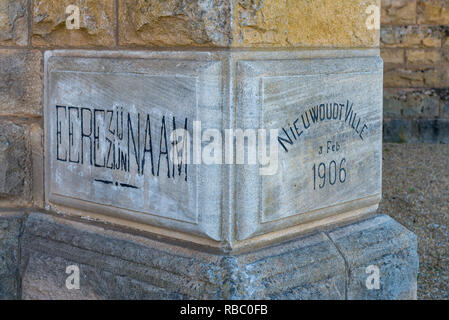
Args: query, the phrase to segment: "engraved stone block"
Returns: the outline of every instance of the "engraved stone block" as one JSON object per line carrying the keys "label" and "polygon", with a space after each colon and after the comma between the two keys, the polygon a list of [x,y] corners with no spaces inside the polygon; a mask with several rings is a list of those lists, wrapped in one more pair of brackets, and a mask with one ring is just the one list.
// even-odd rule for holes
{"label": "engraved stone block", "polygon": [[[229,250],[281,239],[326,224],[338,222],[375,210],[381,195],[382,63],[377,50],[349,51],[236,52],[230,51],[202,52],[116,52],[64,51],[46,52],[45,61],[45,155],[46,203],[48,208],[106,220],[118,218],[155,233]],[[179,149],[187,155],[175,161]],[[261,137],[259,129],[266,129],[266,135]],[[185,128],[183,136],[173,136]],[[269,161],[262,161],[261,154],[265,154]],[[257,141],[252,143],[252,133]]]}
{"label": "engraved stone block", "polygon": [[220,60],[206,58],[202,60],[191,60],[175,55],[159,55],[145,59],[109,59],[105,57],[83,57],[47,56],[47,82],[48,86],[46,108],[47,146],[47,195],[49,201],[72,207],[122,216],[130,219],[205,236],[219,241],[220,214],[221,170],[204,166],[175,165],[170,159],[170,133],[177,128],[191,129],[194,119],[203,120],[215,128],[222,128],[222,70]]}
{"label": "engraved stone block", "polygon": [[374,205],[380,200],[381,186],[381,145],[382,117],[381,100],[382,84],[381,77],[382,61],[375,57],[304,60],[238,61],[237,70],[239,103],[237,107],[237,127],[279,128],[279,166],[276,174],[263,176],[259,174],[256,167],[241,166],[237,168],[239,185],[246,185],[237,196],[238,239],[244,239],[256,233],[261,233],[287,227],[331,214],[352,210],[365,206]]}

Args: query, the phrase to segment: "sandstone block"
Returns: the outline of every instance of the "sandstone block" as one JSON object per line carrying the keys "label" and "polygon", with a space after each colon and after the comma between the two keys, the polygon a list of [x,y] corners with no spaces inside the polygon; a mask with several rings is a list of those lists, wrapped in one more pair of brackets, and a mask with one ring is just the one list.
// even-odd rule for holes
{"label": "sandstone block", "polygon": [[417,130],[417,126],[416,122],[410,119],[387,119],[384,120],[383,133],[383,138],[384,142],[403,143],[415,143],[420,142],[416,134]]}
{"label": "sandstone block", "polygon": [[120,0],[119,11],[120,45],[177,46],[193,45],[198,46],[231,47],[377,47],[379,30],[367,29],[367,20],[371,17],[367,10],[371,5],[380,10],[380,0],[362,1],[358,0],[314,1],[291,1],[269,0],[264,1],[230,0],[210,0],[198,2],[177,0],[161,1],[144,1]]}
{"label": "sandstone block", "polygon": [[449,77],[447,74],[447,67],[443,66],[423,68],[412,67],[408,68],[404,67],[396,67],[393,65],[390,66],[386,66],[384,74],[384,87],[415,88],[446,88],[449,82]]}
{"label": "sandstone block", "polygon": [[407,50],[407,62],[410,64],[422,65],[423,64],[435,64],[441,61],[441,55],[440,51],[432,50],[424,50],[420,49],[418,50]]}
{"label": "sandstone block", "polygon": [[[378,216],[328,231],[316,233],[262,249],[237,255],[228,254],[220,255],[200,251],[154,240],[141,235],[137,236],[90,225],[85,223],[33,212],[25,222],[20,270],[23,275],[22,298],[27,299],[249,299],[368,299],[372,298],[389,299],[412,299],[416,297],[416,281],[418,262],[416,251],[416,236],[387,216]],[[79,290],[69,290],[66,286],[66,266],[78,266],[80,273]],[[380,288],[372,290],[365,287],[369,276],[365,271],[370,264],[380,268]]]}
{"label": "sandstone block", "polygon": [[[56,1],[50,0],[34,0],[32,23],[32,44],[35,46],[45,47],[52,46],[71,46],[80,47],[103,46],[111,46],[115,45],[115,13],[114,0],[60,0]],[[75,11],[72,10],[66,11],[69,5],[76,6],[79,10],[79,29],[68,29],[66,23],[67,18]]]}
{"label": "sandstone block", "polygon": [[426,117],[431,118],[439,116],[439,110],[441,102],[440,97],[434,90],[416,90],[390,89],[386,88],[384,91],[384,117],[391,118],[399,117],[403,116],[408,117]]}
{"label": "sandstone block", "polygon": [[22,230],[22,221],[23,215],[22,213],[8,212],[2,212],[0,215],[0,300],[5,299],[11,300],[12,299],[19,299],[18,293],[20,292],[19,287],[19,273],[20,257],[19,240]]}
{"label": "sandstone block", "polygon": [[415,24],[416,20],[416,6],[417,0],[382,0],[381,10],[381,23],[384,24],[400,25]]}
{"label": "sandstone block", "polygon": [[[417,289],[416,283],[419,261],[417,253],[417,239],[414,234],[388,216],[380,215],[360,223],[334,230],[329,235],[346,259],[350,270],[348,286],[348,299],[377,299],[416,299]],[[374,280],[371,284],[369,275],[374,275],[376,271],[379,276],[379,287],[374,286]]]}
{"label": "sandstone block", "polygon": [[28,4],[29,0],[0,0],[0,45],[6,45],[10,46],[14,45],[23,46],[27,45],[28,39],[28,25],[27,27]]}
{"label": "sandstone block", "polygon": [[439,27],[413,26],[386,26],[382,28],[380,35],[381,47],[386,48],[440,48],[442,44],[442,35]]}
{"label": "sandstone block", "polygon": [[0,52],[0,115],[8,115],[29,116],[33,117],[42,115],[42,89],[43,82],[42,67],[42,54],[37,50],[27,51],[29,50],[16,50],[2,49]]}
{"label": "sandstone block", "polygon": [[329,1],[324,0],[310,1],[280,1],[276,0],[260,1],[234,0],[233,17],[234,26],[233,35],[233,45],[237,47],[374,47],[378,46],[378,30],[368,30],[367,21],[369,17],[367,10],[370,6],[374,6],[380,10],[380,1],[339,0]]}
{"label": "sandstone block", "polygon": [[384,74],[384,87],[424,87],[424,75],[422,70],[410,70],[412,69],[386,67]]}
{"label": "sandstone block", "polygon": [[417,9],[418,15],[418,24],[428,24],[449,25],[449,1],[445,0],[419,0]]}
{"label": "sandstone block", "polygon": [[442,143],[446,144],[449,143],[449,119],[393,119],[384,121],[384,141],[398,143]]}
{"label": "sandstone block", "polygon": [[31,163],[29,146],[28,131],[24,126],[4,121],[0,121],[0,200],[4,200],[9,201],[19,197],[22,200],[29,200],[31,187]]}
{"label": "sandstone block", "polygon": [[381,56],[385,64],[403,64],[405,61],[405,54],[403,49],[382,49],[381,52]]}
{"label": "sandstone block", "polygon": [[225,47],[229,45],[231,32],[230,27],[231,22],[230,13],[230,0],[223,0],[192,1],[176,0],[161,1],[153,0],[149,1],[139,0],[119,0],[119,17],[120,45],[178,46],[212,46]]}
{"label": "sandstone block", "polygon": [[445,119],[421,119],[417,121],[418,123],[418,129],[420,141],[422,143],[440,143],[449,144],[449,120]]}

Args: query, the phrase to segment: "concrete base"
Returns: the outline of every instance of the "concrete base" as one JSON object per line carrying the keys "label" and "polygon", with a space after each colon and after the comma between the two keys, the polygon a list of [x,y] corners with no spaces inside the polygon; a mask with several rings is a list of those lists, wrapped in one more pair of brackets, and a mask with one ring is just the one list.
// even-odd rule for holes
{"label": "concrete base", "polygon": [[[0,288],[1,298],[44,299],[415,299],[418,267],[417,240],[415,235],[386,215],[380,215],[355,223],[328,231],[319,232],[271,247],[237,255],[222,255],[179,246],[141,236],[125,233],[41,213],[33,213],[29,215],[0,213],[0,243],[7,242],[8,246],[0,245]],[[80,273],[80,288],[69,290],[66,286],[66,268],[71,265],[79,266]],[[376,289],[376,270],[379,271],[380,287]]]}

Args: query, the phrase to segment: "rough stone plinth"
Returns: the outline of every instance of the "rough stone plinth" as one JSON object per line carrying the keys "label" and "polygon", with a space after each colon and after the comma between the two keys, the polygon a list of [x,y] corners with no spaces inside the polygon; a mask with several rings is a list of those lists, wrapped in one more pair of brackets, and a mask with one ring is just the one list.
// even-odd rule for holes
{"label": "rough stone plinth", "polygon": [[0,212],[0,299],[15,299],[20,298],[20,280],[19,273],[20,251],[20,241],[24,214],[19,212]]}
{"label": "rough stone plinth", "polygon": [[26,46],[28,41],[28,30],[27,26],[28,6],[30,0],[0,0],[0,46],[4,45],[9,46],[13,45]]}
{"label": "rough stone plinth", "polygon": [[[203,249],[183,247],[149,238],[143,235],[135,235],[40,213],[31,213],[24,223],[24,232],[21,242],[22,299],[256,299],[416,299],[416,281],[418,264],[416,236],[387,216],[382,215],[331,230],[319,232],[271,247],[236,255],[213,253]],[[79,266],[80,273],[80,290],[68,290],[65,284],[67,279],[66,268],[71,265]],[[368,266],[377,266],[380,271],[380,289],[367,290],[366,283],[369,275],[366,271]]]}
{"label": "rough stone plinth", "polygon": [[0,121],[0,200],[8,201],[19,198],[22,200],[28,200],[31,196],[31,155],[28,130],[26,126],[17,124],[7,121]]}

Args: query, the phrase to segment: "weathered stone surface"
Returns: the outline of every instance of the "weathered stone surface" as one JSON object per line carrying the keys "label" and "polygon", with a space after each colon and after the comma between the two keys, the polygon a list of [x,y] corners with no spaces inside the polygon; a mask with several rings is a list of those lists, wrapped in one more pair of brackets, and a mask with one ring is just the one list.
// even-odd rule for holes
{"label": "weathered stone surface", "polygon": [[415,24],[416,20],[416,8],[417,0],[382,0],[381,10],[381,23],[384,24],[405,25],[408,24]]}
{"label": "weathered stone surface", "polygon": [[373,5],[380,9],[380,1],[374,0],[365,1],[355,0],[337,0],[329,1],[323,0],[309,1],[249,0],[233,0],[233,45],[237,47],[374,47],[378,46],[378,31],[368,29],[366,23],[369,16],[366,12],[369,6]]}
{"label": "weathered stone surface", "polygon": [[436,26],[426,27],[428,26],[386,26],[382,28],[380,35],[381,47],[386,48],[440,48],[442,44],[442,40],[441,29]]}
{"label": "weathered stone surface", "polygon": [[441,98],[442,103],[441,106],[441,116],[444,118],[449,119],[449,89],[442,89],[444,90],[439,90],[439,94]]}
{"label": "weathered stone surface", "polygon": [[383,133],[383,138],[384,142],[405,143],[414,143],[419,142],[414,133],[417,132],[417,124],[413,120],[407,119],[392,119],[390,120],[384,120]]}
{"label": "weathered stone surface", "polygon": [[182,46],[191,45],[197,46],[240,47],[252,48],[258,47],[378,47],[378,30],[369,30],[365,24],[369,17],[366,11],[371,4],[380,7],[380,1],[342,0],[330,1],[320,0],[312,2],[308,1],[252,0],[215,0],[197,1],[171,0],[162,2],[153,0],[149,1],[120,0],[119,13],[120,45]]}
{"label": "weathered stone surface", "polygon": [[231,5],[229,0],[216,0],[196,1],[174,0],[163,1],[153,0],[149,1],[143,0],[119,0],[119,17],[120,45],[180,46],[212,46],[225,47],[230,45]]}
{"label": "weathered stone surface", "polygon": [[[43,214],[31,214],[26,222],[22,251],[26,260],[30,256],[28,264],[22,265],[23,279],[23,298],[65,297],[80,298],[146,298],[166,298],[187,297],[200,299],[217,298],[221,289],[218,284],[220,273],[220,257],[190,250],[186,248],[169,245],[149,239],[103,229],[85,224],[48,216]],[[69,291],[65,285],[65,280],[68,276],[65,272],[67,265],[80,265],[80,290]],[[37,284],[36,279],[48,279],[48,282],[44,280]]]}
{"label": "weathered stone surface", "polygon": [[415,50],[407,50],[407,61],[409,64],[422,65],[429,65],[438,63],[441,59],[441,55],[440,51],[434,50],[426,50],[419,49]]}
{"label": "weathered stone surface", "polygon": [[[24,261],[28,261],[22,267],[24,273],[23,284],[23,299],[67,298],[100,299],[179,299],[183,298],[206,299],[252,299],[256,298],[289,299],[341,299],[345,297],[344,279],[345,273],[343,260],[325,235],[317,234],[282,245],[238,256],[220,256],[166,244],[144,238],[111,231],[33,212],[27,220],[23,243]],[[80,290],[69,290],[65,287],[66,267],[74,264],[80,267]]]}
{"label": "weathered stone surface", "polygon": [[[382,215],[359,223],[336,229],[328,234],[344,256],[349,268],[348,291],[348,299],[416,299],[418,267],[419,263],[417,252],[417,239],[414,234],[388,216]],[[373,272],[366,269],[370,266],[376,266],[380,271],[380,289],[370,289],[366,286],[367,278]]]}
{"label": "weathered stone surface", "polygon": [[0,0],[0,45],[16,45],[23,46],[27,45],[28,39],[28,29],[27,25],[28,5],[29,0]]}
{"label": "weathered stone surface", "polygon": [[[72,46],[79,47],[102,46],[111,46],[115,45],[115,9],[113,0],[60,0],[56,1],[50,0],[35,0],[33,6],[32,29],[32,44],[35,46]],[[80,29],[68,29],[66,26],[66,21],[69,16],[66,12],[66,8],[70,5],[74,5],[78,7],[80,11]]]}
{"label": "weathered stone surface", "polygon": [[[28,299],[62,298],[153,299],[177,299],[184,298],[207,299],[252,299],[256,298],[285,299],[343,299],[345,295],[345,263],[327,237],[322,234],[316,234],[282,245],[238,256],[222,256],[207,254],[146,239],[50,217],[40,214],[32,214],[27,221],[24,240],[24,261],[23,298]],[[74,264],[80,266],[80,290],[69,290],[65,287],[66,267]]]}
{"label": "weathered stone surface", "polygon": [[419,0],[417,9],[418,13],[418,24],[430,24],[449,25],[449,1],[445,0]]}
{"label": "weathered stone surface", "polygon": [[44,161],[43,138],[43,129],[40,123],[34,123],[29,126],[30,136],[31,153],[32,165],[32,192],[33,206],[37,208],[44,208],[44,174],[43,172],[44,168]]}
{"label": "weathered stone surface", "polygon": [[423,117],[432,118],[438,116],[441,102],[440,96],[433,90],[390,89],[386,88],[384,91],[384,117],[393,118],[402,116],[407,117]]}
{"label": "weathered stone surface", "polygon": [[[343,300],[346,294],[345,281],[346,270],[344,260],[326,235],[322,233],[315,234],[297,239],[293,241],[264,249],[253,253],[248,253],[237,257],[237,264],[231,270],[233,282],[246,290],[234,297],[240,299],[250,298],[261,299],[271,299],[314,300],[321,299]],[[238,285],[238,281],[243,282]]]}
{"label": "weathered stone surface", "polygon": [[18,50],[0,49],[0,115],[38,116],[42,114],[42,55],[38,50]]}
{"label": "weathered stone surface", "polygon": [[386,66],[384,73],[384,86],[388,88],[389,87],[406,87],[404,88],[413,87],[424,87],[424,75],[422,70],[414,70],[406,69],[402,67],[394,67]]}
{"label": "weathered stone surface", "polygon": [[447,67],[436,67],[432,66],[426,67],[399,67],[386,65],[384,75],[384,86],[388,88],[390,87],[403,88],[443,88],[447,87],[449,80]]}
{"label": "weathered stone surface", "polygon": [[[40,213],[31,213],[26,222],[22,242],[21,271],[23,275],[22,298],[27,299],[247,299],[321,299],[370,298],[374,297],[389,299],[414,298],[417,272],[416,239],[411,233],[386,216],[380,216],[331,231],[329,236],[321,232],[255,251],[236,255],[219,255],[182,247],[124,233]],[[378,264],[381,269],[381,289],[366,295],[361,287],[368,276],[362,269],[366,264]],[[66,268],[71,265],[79,266],[80,273],[80,288],[69,290],[65,285],[67,277]],[[345,259],[349,263],[350,273],[345,264]]]}
{"label": "weathered stone surface", "polygon": [[0,200],[4,200],[9,201],[18,198],[21,200],[29,200],[31,196],[31,163],[29,145],[28,132],[26,127],[6,121],[0,121]]}
{"label": "weathered stone surface", "polygon": [[418,133],[420,137],[420,142],[427,143],[442,143],[449,144],[449,120],[445,119],[418,119]]}
{"label": "weathered stone surface", "polygon": [[403,64],[405,61],[405,53],[403,49],[382,49],[381,52],[381,56],[385,64]]}
{"label": "weathered stone surface", "polygon": [[384,142],[405,143],[440,143],[449,144],[449,119],[393,119],[384,121]]}
{"label": "weathered stone surface", "polygon": [[17,294],[20,292],[19,268],[20,260],[20,240],[22,229],[22,221],[23,215],[22,213],[0,212],[0,299],[17,299],[21,297]]}

